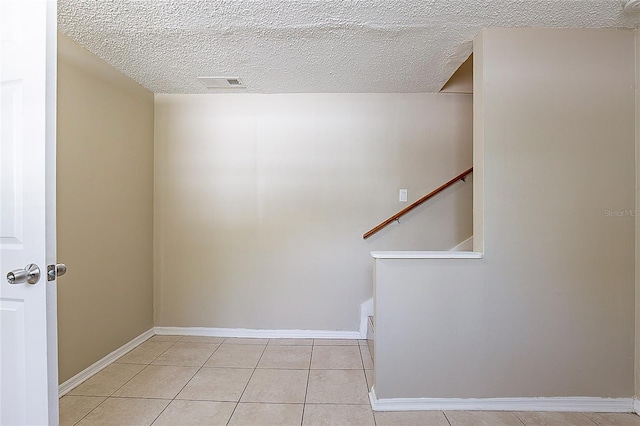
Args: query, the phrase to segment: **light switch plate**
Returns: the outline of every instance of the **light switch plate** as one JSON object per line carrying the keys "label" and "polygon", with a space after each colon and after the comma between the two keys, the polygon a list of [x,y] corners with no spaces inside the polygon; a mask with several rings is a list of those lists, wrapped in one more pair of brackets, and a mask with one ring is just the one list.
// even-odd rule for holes
{"label": "light switch plate", "polygon": [[399,202],[407,202],[408,198],[408,190],[406,189],[400,189],[399,192]]}

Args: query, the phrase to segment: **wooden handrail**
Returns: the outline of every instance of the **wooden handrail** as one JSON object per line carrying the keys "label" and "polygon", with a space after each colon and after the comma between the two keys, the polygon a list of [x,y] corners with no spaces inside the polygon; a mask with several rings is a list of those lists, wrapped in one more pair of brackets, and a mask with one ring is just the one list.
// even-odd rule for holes
{"label": "wooden handrail", "polygon": [[364,234],[363,237],[365,240],[391,223],[395,221],[442,191],[451,186],[460,180],[464,180],[464,177],[471,173],[473,171],[473,167],[467,170],[418,200],[373,228]]}

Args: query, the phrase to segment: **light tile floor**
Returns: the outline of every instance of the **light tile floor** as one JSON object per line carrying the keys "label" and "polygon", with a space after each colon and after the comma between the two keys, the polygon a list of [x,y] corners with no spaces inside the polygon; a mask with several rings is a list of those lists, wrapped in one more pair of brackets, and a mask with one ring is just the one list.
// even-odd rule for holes
{"label": "light tile floor", "polygon": [[179,336],[154,336],[76,388],[60,399],[60,425],[168,425],[175,426],[198,425],[258,426],[263,425],[352,425],[373,426],[434,425],[451,426],[550,425],[621,426],[640,425],[640,417],[633,414],[509,412],[372,412],[368,399],[368,390],[373,383],[373,366],[366,341],[349,340],[277,339],[251,339]]}

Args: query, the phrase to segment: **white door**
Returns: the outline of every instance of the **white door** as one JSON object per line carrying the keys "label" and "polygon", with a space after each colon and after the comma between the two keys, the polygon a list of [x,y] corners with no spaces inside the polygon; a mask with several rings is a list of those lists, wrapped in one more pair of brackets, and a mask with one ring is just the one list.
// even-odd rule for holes
{"label": "white door", "polygon": [[[55,264],[55,77],[56,57],[56,3],[52,0],[0,0],[0,35],[2,44],[0,54],[0,89],[1,93],[0,148],[0,425],[35,425],[58,424],[55,281],[47,282],[47,264]],[[40,270],[39,281],[32,283],[10,283],[7,274],[13,271],[16,282],[21,280],[20,271],[28,264],[36,264]]]}

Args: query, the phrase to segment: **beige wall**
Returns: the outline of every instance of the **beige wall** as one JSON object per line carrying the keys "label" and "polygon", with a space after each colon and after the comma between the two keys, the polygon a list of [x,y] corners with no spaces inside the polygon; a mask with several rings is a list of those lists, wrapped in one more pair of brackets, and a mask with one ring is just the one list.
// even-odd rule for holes
{"label": "beige wall", "polygon": [[410,203],[471,166],[471,96],[451,94],[398,95],[316,94],[278,95],[225,94],[221,95],[156,95],[155,284],[156,326],[238,327],[264,329],[357,330],[359,326],[359,304],[372,297],[371,249],[449,249],[471,235],[472,183],[458,185],[366,242],[361,234],[407,205],[398,201],[398,188],[408,188]]}
{"label": "beige wall", "polygon": [[80,47],[64,35],[58,34],[57,214],[58,260],[66,263],[69,269],[58,285],[59,379],[63,382],[153,326],[152,302],[153,298],[152,256],[153,184],[153,94],[124,76]]}
{"label": "beige wall", "polygon": [[447,93],[460,93],[473,94],[473,54],[471,54],[459,67],[440,90],[440,92]]}
{"label": "beige wall", "polygon": [[[636,230],[635,234],[636,250],[635,291],[635,392],[636,398],[640,393],[640,216],[636,216]],[[636,214],[640,213],[640,172],[640,134],[640,91],[636,90],[636,173]],[[640,87],[640,34],[636,28],[636,49],[635,53],[636,63],[636,88]]]}
{"label": "beige wall", "polygon": [[546,397],[563,396],[630,397],[634,394],[634,256],[635,217],[620,212],[635,209],[634,96],[634,32],[625,30],[570,30],[490,29],[474,44],[475,71],[481,70],[482,79],[475,80],[477,102],[482,106],[482,114],[475,123],[474,154],[484,157],[478,173],[483,176],[484,218],[484,259],[379,260],[376,266],[376,390],[379,398],[410,397]]}

